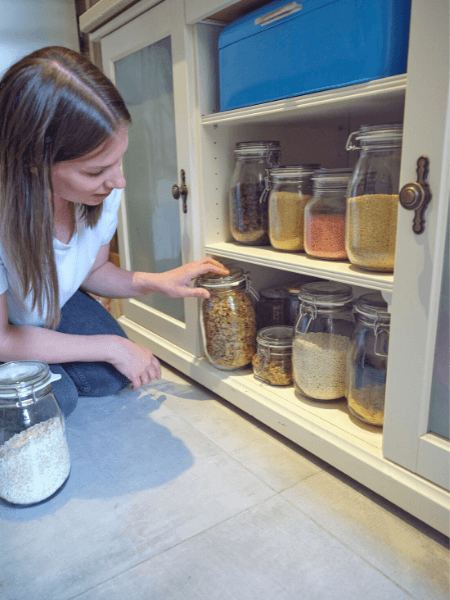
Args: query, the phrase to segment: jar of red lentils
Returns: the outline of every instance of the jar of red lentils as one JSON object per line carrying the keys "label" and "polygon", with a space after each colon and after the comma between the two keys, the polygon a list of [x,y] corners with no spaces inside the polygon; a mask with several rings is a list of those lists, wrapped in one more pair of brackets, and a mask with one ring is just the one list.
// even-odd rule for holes
{"label": "jar of red lentils", "polygon": [[348,259],[345,244],[346,207],[346,195],[348,182],[353,169],[319,169],[313,176],[313,195],[305,207],[305,250],[307,254],[319,258],[331,260],[341,260]]}

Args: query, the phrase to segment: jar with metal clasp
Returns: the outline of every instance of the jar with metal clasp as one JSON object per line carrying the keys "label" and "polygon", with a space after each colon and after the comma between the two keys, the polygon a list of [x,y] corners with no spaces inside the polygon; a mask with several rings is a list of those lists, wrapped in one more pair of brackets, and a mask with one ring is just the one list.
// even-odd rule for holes
{"label": "jar with metal clasp", "polygon": [[288,313],[289,317],[287,323],[287,325],[294,327],[296,323],[299,311],[300,303],[299,295],[302,284],[319,281],[321,280],[318,278],[306,275],[299,275],[297,280],[292,281],[282,285],[282,290],[288,294]]}
{"label": "jar with metal clasp", "polygon": [[354,416],[363,421],[372,425],[383,426],[384,413],[390,320],[390,315],[387,311],[388,307],[380,292],[374,292],[360,296],[355,306],[356,327],[350,343],[347,368],[346,394],[349,412]]}
{"label": "jar with metal clasp", "polygon": [[291,385],[293,381],[292,370],[292,353],[293,327],[281,326],[265,327],[258,332],[257,339],[257,351],[252,360],[254,376],[265,383],[276,386],[282,386]]}
{"label": "jar with metal clasp", "polygon": [[54,495],[63,485],[69,476],[70,468],[70,456],[65,431],[64,418],[52,390],[52,383],[62,376],[52,374],[47,364],[39,361],[16,361],[0,364],[0,498],[11,504],[25,505],[38,503]]}
{"label": "jar with metal clasp", "polygon": [[295,328],[293,348],[293,364],[294,386],[297,392],[313,400],[330,401],[344,398],[345,392],[347,353],[355,326],[353,314],[353,292],[349,285],[331,282],[316,282],[302,285],[300,293],[300,309]]}
{"label": "jar with metal clasp", "polygon": [[210,297],[201,301],[201,316],[200,320],[205,353],[210,362],[216,367],[223,370],[232,370],[248,366],[251,362],[256,350],[256,339],[257,329],[254,302],[258,300],[258,295],[252,288],[248,273],[244,273],[242,268],[232,267],[228,276],[221,276],[211,273],[200,276],[197,280],[197,286],[206,288],[210,293]]}

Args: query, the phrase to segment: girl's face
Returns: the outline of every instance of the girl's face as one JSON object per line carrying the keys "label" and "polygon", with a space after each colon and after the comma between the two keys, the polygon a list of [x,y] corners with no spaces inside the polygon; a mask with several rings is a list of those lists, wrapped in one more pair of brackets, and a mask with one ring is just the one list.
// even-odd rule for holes
{"label": "girl's face", "polygon": [[99,205],[115,189],[123,189],[126,183],[120,168],[122,158],[128,146],[128,131],[126,125],[121,125],[113,137],[102,143],[99,148],[80,158],[55,164],[52,169],[52,179],[55,201],[65,201],[93,206]]}

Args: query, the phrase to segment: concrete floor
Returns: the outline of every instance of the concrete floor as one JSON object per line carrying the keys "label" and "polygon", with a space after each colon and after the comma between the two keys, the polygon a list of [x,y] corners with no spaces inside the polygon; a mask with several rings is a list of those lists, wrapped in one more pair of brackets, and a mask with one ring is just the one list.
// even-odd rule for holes
{"label": "concrete floor", "polygon": [[0,600],[251,600],[346,600],[353,598],[368,600],[449,600],[449,560],[448,539],[243,413],[197,384],[165,366],[162,380],[135,392],[128,388],[115,397],[82,400],[66,424],[73,469],[65,487],[53,499],[30,508],[14,508],[0,503]]}

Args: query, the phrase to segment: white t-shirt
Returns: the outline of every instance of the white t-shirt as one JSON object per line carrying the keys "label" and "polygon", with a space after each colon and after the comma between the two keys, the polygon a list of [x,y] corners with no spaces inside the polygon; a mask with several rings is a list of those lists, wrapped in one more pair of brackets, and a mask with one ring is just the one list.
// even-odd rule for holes
{"label": "white t-shirt", "polygon": [[[93,228],[87,227],[84,222],[77,218],[74,234],[67,245],[54,238],[53,242],[59,286],[59,295],[61,308],[79,288],[86,277],[94,262],[101,246],[110,242],[116,230],[118,218],[117,214],[122,196],[122,190],[116,189],[103,201],[103,210],[97,225]],[[11,267],[0,243],[0,294],[6,292],[8,311],[8,319],[12,324],[41,326],[45,324],[47,308],[44,301],[44,314],[40,315],[36,306],[32,312],[30,295],[23,299],[19,282],[16,274]]]}

